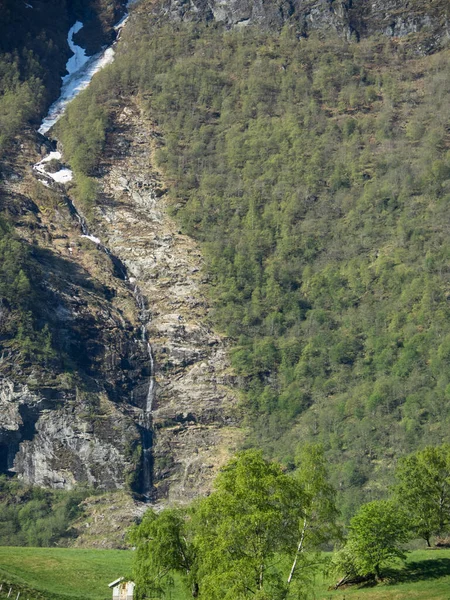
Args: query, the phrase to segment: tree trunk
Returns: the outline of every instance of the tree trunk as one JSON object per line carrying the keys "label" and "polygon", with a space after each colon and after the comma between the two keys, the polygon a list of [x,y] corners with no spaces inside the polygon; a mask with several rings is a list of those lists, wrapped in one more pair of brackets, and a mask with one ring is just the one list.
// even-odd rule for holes
{"label": "tree trunk", "polygon": [[192,595],[193,598],[197,598],[199,594],[199,587],[198,583],[194,582],[192,585],[191,589]]}
{"label": "tree trunk", "polygon": [[295,570],[297,563],[299,554],[302,552],[304,539],[306,530],[307,528],[307,519],[305,515],[303,526],[299,543],[297,547],[296,555],[295,556],[290,572],[287,582],[289,586],[291,582],[292,581]]}

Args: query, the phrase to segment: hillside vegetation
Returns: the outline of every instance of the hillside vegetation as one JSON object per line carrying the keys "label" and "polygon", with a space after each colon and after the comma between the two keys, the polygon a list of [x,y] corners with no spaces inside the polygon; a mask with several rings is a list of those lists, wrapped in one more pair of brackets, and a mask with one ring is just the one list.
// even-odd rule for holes
{"label": "hillside vegetation", "polygon": [[61,546],[68,545],[75,535],[72,524],[84,512],[81,503],[89,494],[89,490],[82,488],[70,491],[58,490],[46,490],[28,485],[14,479],[9,479],[5,476],[0,476],[0,546]]}
{"label": "hillside vegetation", "polygon": [[344,492],[342,506],[347,517],[362,500],[383,496],[394,458],[425,444],[436,444],[449,439],[450,285],[448,262],[450,251],[448,236],[450,188],[449,120],[450,54],[446,51],[420,59],[395,39],[377,38],[351,44],[339,39],[299,39],[288,26],[278,35],[252,30],[226,32],[215,26],[166,26],[156,29],[143,11],[127,29],[117,61],[97,77],[89,89],[73,103],[57,131],[77,172],[79,189],[95,189],[96,164],[102,149],[111,111],[130,94],[137,95],[164,137],[155,155],[170,184],[174,211],[184,231],[203,242],[216,325],[233,340],[232,360],[244,390],[243,413],[252,430],[250,441],[290,465],[297,440],[321,441],[334,468],[333,481]]}

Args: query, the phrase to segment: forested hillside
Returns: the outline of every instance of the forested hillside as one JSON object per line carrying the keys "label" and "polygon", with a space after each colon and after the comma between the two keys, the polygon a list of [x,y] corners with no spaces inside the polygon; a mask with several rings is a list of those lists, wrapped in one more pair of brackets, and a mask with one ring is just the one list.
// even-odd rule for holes
{"label": "forested hillside", "polygon": [[243,394],[242,409],[252,433],[247,441],[290,464],[293,446],[300,440],[321,440],[333,465],[333,481],[344,493],[343,510],[348,516],[362,499],[382,496],[396,458],[420,446],[448,440],[448,402],[450,393],[449,256],[448,228],[450,189],[449,121],[450,53],[446,51],[418,58],[414,48],[400,40],[377,37],[350,43],[332,36],[301,38],[288,25],[277,35],[252,29],[225,31],[218,26],[192,25],[155,27],[142,9],[127,31],[118,58],[71,107],[57,131],[82,181],[95,175],[109,112],[129,94],[137,96],[162,136],[155,155],[172,191],[173,209],[183,230],[203,242],[216,325],[233,339],[232,362],[241,379]]}

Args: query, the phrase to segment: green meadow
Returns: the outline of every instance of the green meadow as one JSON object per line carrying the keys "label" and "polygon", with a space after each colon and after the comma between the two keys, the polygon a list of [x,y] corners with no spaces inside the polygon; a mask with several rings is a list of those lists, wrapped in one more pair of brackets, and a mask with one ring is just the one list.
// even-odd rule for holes
{"label": "green meadow", "polygon": [[[85,600],[109,600],[111,595],[107,584],[119,577],[131,573],[132,551],[69,549],[61,549],[0,547],[0,581],[3,585],[0,595],[0,600],[6,598],[11,586],[10,600],[15,600],[20,591],[20,600],[49,600],[81,598]],[[330,581],[318,580],[310,598],[317,600],[450,600],[450,550],[417,550],[410,553],[405,565],[391,570],[384,583],[371,587],[349,587],[345,589],[329,590]],[[170,595],[170,600],[188,600],[175,588]]]}
{"label": "green meadow", "polygon": [[10,597],[15,600],[18,592],[30,600],[37,598],[82,598],[86,600],[107,600],[111,595],[108,584],[119,577],[130,575],[132,552],[116,550],[67,549],[47,548],[9,547],[0,547],[0,581],[4,583],[0,597],[6,597],[11,583],[13,590]]}
{"label": "green meadow", "polygon": [[400,565],[396,568],[389,571],[384,582],[373,586],[365,587],[350,586],[344,589],[329,591],[327,588],[330,582],[319,584],[316,593],[312,597],[318,600],[450,600],[450,550],[415,550],[409,554],[405,565]]}

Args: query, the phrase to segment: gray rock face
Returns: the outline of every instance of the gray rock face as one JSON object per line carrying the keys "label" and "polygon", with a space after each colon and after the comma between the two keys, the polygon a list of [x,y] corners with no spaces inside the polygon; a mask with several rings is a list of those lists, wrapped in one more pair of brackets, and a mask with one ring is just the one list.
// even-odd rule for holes
{"label": "gray rock face", "polygon": [[[28,435],[33,428],[33,424],[37,416],[40,405],[42,405],[43,399],[29,390],[28,386],[15,384],[10,380],[6,378],[0,380],[0,468],[1,472],[6,472],[14,468],[14,458],[19,448],[19,444],[28,428]],[[25,416],[27,412],[30,419],[31,427],[29,427]]]}
{"label": "gray rock face", "polygon": [[133,421],[119,412],[113,403],[104,396],[101,399],[101,406],[96,409],[95,416],[89,413],[89,406],[79,400],[72,401],[59,410],[43,410],[36,423],[36,430],[32,440],[22,442],[14,461],[14,471],[20,474],[21,478],[46,487],[71,489],[77,482],[102,489],[115,489],[123,487],[127,475],[133,471],[135,466],[127,449],[138,436]]}
{"label": "gray rock face", "polygon": [[123,487],[127,479],[136,468],[130,448],[139,441],[139,435],[132,417],[123,414],[113,402],[103,393],[96,395],[96,406],[86,399],[61,393],[49,398],[41,392],[31,392],[27,385],[16,384],[5,378],[0,383],[0,465],[2,472],[16,473],[21,479],[46,487],[71,489],[77,482],[102,489],[115,489]]}
{"label": "gray rock face", "polygon": [[[141,430],[136,416],[142,399],[134,390],[148,381],[148,354],[140,339],[138,311],[131,287],[117,273],[117,266],[108,254],[90,240],[83,238],[77,219],[72,215],[63,190],[54,188],[48,198],[41,191],[40,208],[31,200],[36,192],[36,183],[29,167],[37,159],[34,144],[23,148],[25,166],[17,166],[20,177],[0,183],[3,207],[30,225],[18,228],[18,234],[33,247],[34,265],[39,281],[40,295],[34,307],[36,318],[48,325],[53,337],[54,357],[45,361],[25,352],[17,341],[4,336],[0,345],[0,473],[16,473],[18,477],[31,483],[58,488],[70,488],[77,482],[105,490],[122,488],[133,483],[140,459]],[[4,302],[0,318],[0,327],[15,317]]]}
{"label": "gray rock face", "polygon": [[[153,353],[156,390],[152,408],[153,446],[153,481],[156,500],[185,502],[210,489],[212,479],[217,470],[235,450],[241,437],[236,410],[237,399],[234,380],[228,360],[226,342],[211,327],[208,321],[208,306],[201,253],[195,242],[179,232],[169,215],[164,186],[157,173],[152,170],[151,126],[135,107],[127,107],[117,117],[115,132],[109,136],[101,180],[103,193],[97,215],[96,229],[112,251],[123,261],[145,300],[145,308],[140,315]],[[141,397],[147,393],[148,382],[142,382],[134,392]]]}
{"label": "gray rock face", "polygon": [[435,42],[449,37],[450,9],[447,0],[432,0],[426,3],[419,0],[317,0],[258,0],[254,1],[250,0],[163,0],[159,9],[162,15],[176,21],[215,21],[223,23],[228,27],[248,25],[256,25],[268,28],[280,28],[287,22],[292,23],[303,36],[314,30],[330,30],[347,37],[354,36],[358,38],[378,33],[394,37],[400,37],[421,32],[427,33]]}

